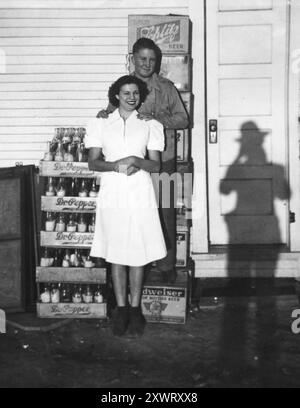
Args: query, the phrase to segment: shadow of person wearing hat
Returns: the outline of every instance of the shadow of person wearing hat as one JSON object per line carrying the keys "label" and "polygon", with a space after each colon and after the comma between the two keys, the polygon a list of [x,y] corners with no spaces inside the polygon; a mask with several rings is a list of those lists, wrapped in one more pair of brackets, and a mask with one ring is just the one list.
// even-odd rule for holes
{"label": "shadow of person wearing hat", "polygon": [[[285,168],[281,165],[269,162],[263,146],[265,139],[269,132],[261,131],[253,121],[247,121],[241,127],[241,135],[237,140],[240,144],[237,157],[229,167],[225,177],[220,184],[220,191],[222,195],[236,194],[236,207],[225,215],[228,232],[229,241],[227,257],[228,295],[233,297],[226,297],[223,310],[220,342],[221,350],[220,360],[222,364],[229,363],[231,368],[239,376],[243,375],[245,371],[253,369],[259,376],[261,384],[267,385],[271,381],[268,377],[270,366],[275,363],[278,356],[278,345],[276,339],[277,322],[276,297],[266,295],[274,295],[274,275],[280,249],[281,236],[278,218],[275,212],[274,199],[285,200],[290,197],[289,186],[285,176]],[[270,241],[260,245],[253,244],[253,237],[258,236],[260,230]],[[249,339],[248,323],[254,316],[256,338]],[[267,215],[267,220],[264,224],[264,217],[257,221],[250,215]],[[271,183],[271,188],[266,192],[266,182],[260,183],[266,177]],[[244,296],[239,299],[234,299],[234,296]],[[264,270],[260,269],[262,264],[264,260]],[[249,179],[250,183],[240,182]],[[242,242],[247,244],[238,245]]]}

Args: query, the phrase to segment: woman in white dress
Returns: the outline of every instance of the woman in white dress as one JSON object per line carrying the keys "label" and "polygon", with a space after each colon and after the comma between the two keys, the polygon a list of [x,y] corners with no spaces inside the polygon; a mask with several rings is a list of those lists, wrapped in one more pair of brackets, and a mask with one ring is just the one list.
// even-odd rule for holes
{"label": "woman in white dress", "polygon": [[[163,258],[166,254],[166,248],[159,218],[156,199],[150,173],[158,173],[160,169],[160,153],[164,148],[164,139],[163,126],[155,120],[138,120],[136,108],[145,100],[148,91],[145,83],[134,76],[127,75],[118,79],[109,89],[109,100],[113,105],[119,107],[106,119],[93,119],[87,124],[86,147],[90,148],[89,155],[89,169],[102,172],[101,183],[97,206],[95,234],[91,251],[92,256],[101,257],[112,264],[112,280],[118,308],[113,320],[113,334],[122,335],[128,330],[132,335],[142,335],[145,323],[141,311],[141,300],[144,266],[153,261]],[[131,307],[127,308],[127,279],[126,266],[129,266],[129,276]]]}

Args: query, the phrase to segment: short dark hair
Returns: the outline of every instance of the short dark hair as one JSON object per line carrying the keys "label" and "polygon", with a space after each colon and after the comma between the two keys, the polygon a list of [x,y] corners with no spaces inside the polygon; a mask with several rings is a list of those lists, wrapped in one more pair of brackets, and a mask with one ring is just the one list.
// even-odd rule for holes
{"label": "short dark hair", "polygon": [[112,84],[109,89],[108,94],[109,101],[113,106],[118,107],[119,105],[119,101],[116,97],[119,93],[122,87],[123,86],[129,84],[136,84],[139,90],[140,96],[140,103],[144,102],[149,92],[146,83],[133,75],[126,75],[121,77]]}
{"label": "short dark hair", "polygon": [[141,37],[135,42],[132,49],[132,53],[134,54],[140,51],[140,49],[150,49],[154,51],[157,59],[159,60],[161,57],[162,53],[160,48],[156,45],[154,41],[150,39],[145,37]]}

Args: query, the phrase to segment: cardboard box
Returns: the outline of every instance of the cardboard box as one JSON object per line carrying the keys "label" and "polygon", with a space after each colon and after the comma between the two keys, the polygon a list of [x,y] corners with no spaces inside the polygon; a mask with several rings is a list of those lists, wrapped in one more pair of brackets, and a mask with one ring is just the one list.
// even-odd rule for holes
{"label": "cardboard box", "polygon": [[175,284],[170,285],[162,284],[159,278],[154,273],[150,272],[150,279],[147,279],[143,288],[142,301],[142,311],[145,317],[148,322],[184,324],[186,322],[187,304],[189,285],[189,275],[188,271],[184,271],[179,274]]}
{"label": "cardboard box", "polygon": [[190,118],[190,121],[192,121],[193,115],[193,96],[191,92],[180,92],[180,94],[182,101],[184,104],[187,112]]}
{"label": "cardboard box", "polygon": [[179,267],[185,267],[187,264],[188,259],[189,237],[189,230],[187,227],[183,226],[177,226],[176,237],[176,266]]}
{"label": "cardboard box", "polygon": [[190,130],[188,129],[184,129],[182,130],[176,130],[176,134],[177,152],[177,161],[180,162],[186,162],[189,160],[190,152]]}
{"label": "cardboard box", "polygon": [[[162,58],[159,74],[173,82],[176,87],[179,91],[189,91],[191,88],[191,58],[187,55],[163,55]],[[129,65],[129,73],[134,72],[134,66],[132,60],[132,53],[128,57],[127,62]]]}
{"label": "cardboard box", "polygon": [[132,53],[132,47],[136,40],[142,37],[150,38],[161,48],[162,53],[183,54],[190,52],[190,22],[188,16],[172,15],[128,15],[128,51]]}

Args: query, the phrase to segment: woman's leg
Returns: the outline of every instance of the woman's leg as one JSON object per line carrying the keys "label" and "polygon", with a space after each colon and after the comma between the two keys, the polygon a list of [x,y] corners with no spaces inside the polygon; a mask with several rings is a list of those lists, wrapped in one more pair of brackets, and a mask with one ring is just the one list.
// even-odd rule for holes
{"label": "woman's leg", "polygon": [[144,267],[130,267],[129,277],[130,281],[130,287],[131,303],[129,319],[129,323],[128,330],[131,335],[137,336],[141,336],[143,333],[145,325],[145,320],[142,314],[141,309],[141,300],[143,281],[144,271]]}
{"label": "woman's leg", "polygon": [[120,307],[126,306],[127,278],[126,271],[126,267],[123,265],[116,264],[112,264],[111,268],[112,272],[112,277],[114,290],[117,304]]}
{"label": "woman's leg", "polygon": [[143,281],[144,273],[144,267],[142,266],[140,267],[130,267],[129,274],[130,285],[131,305],[133,307],[139,307],[140,305],[142,290]]}
{"label": "woman's leg", "polygon": [[127,291],[127,278],[126,267],[122,265],[116,264],[112,264],[111,271],[112,269],[112,276],[114,291],[116,299],[117,305],[117,309],[114,314],[112,322],[112,330],[114,335],[121,336],[126,332],[128,326],[129,318],[126,295]]}

